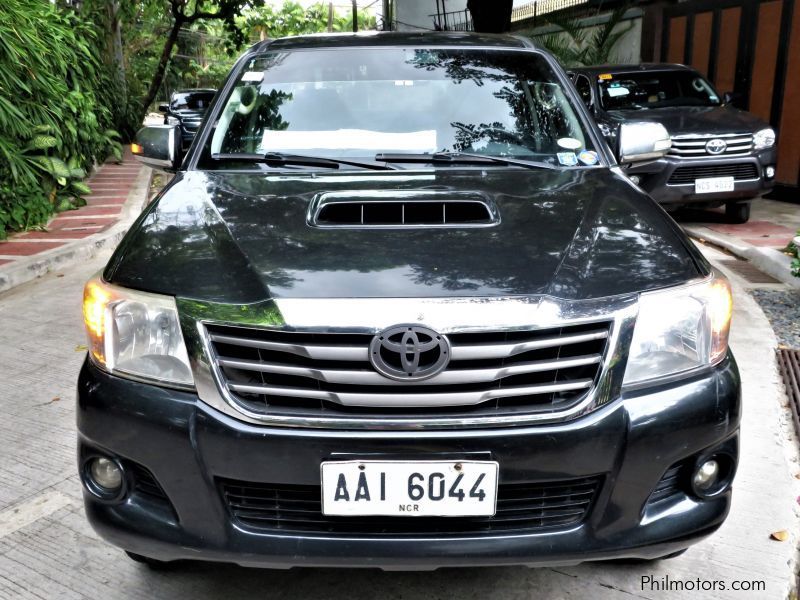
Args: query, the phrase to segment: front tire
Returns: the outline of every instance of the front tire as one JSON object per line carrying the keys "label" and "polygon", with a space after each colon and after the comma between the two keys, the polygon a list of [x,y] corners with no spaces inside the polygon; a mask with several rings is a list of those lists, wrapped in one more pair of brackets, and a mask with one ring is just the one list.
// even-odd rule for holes
{"label": "front tire", "polygon": [[726,204],[725,210],[727,221],[734,224],[742,224],[748,222],[750,218],[751,208],[751,202],[739,202],[737,203],[730,203]]}

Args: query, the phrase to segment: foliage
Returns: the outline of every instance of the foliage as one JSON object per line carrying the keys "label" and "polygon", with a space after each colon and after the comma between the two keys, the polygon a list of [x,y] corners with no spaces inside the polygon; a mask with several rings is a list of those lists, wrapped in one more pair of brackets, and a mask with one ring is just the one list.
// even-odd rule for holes
{"label": "foliage", "polygon": [[0,240],[6,236],[6,230],[19,230],[42,225],[54,211],[68,209],[83,203],[82,196],[90,191],[81,181],[95,162],[111,154],[122,157],[106,92],[113,87],[108,72],[97,56],[98,35],[94,23],[49,3],[36,0],[3,0],[4,6],[0,18]]}
{"label": "foliage", "polygon": [[[800,277],[800,247],[793,241],[788,244],[785,251],[792,259],[790,265],[791,274],[796,277]],[[800,230],[798,230],[796,239],[800,237]]]}
{"label": "foliage", "polygon": [[587,26],[577,13],[553,13],[547,17],[548,23],[558,28],[555,32],[537,35],[533,32],[526,33],[556,57],[564,67],[574,67],[607,64],[613,61],[615,48],[620,41],[633,27],[633,21],[623,24],[623,18],[630,5],[626,3],[619,6],[609,13],[608,18],[605,22],[596,26]]}
{"label": "foliage", "polygon": [[[328,25],[328,4],[321,2],[305,8],[300,4],[291,0],[285,0],[282,6],[278,8],[273,5],[267,5],[246,10],[241,21],[242,30],[257,34],[261,39],[318,33],[327,31]],[[352,31],[353,21],[351,11],[340,12],[335,9],[330,29],[335,32],[341,32]],[[376,21],[374,15],[362,11],[358,13],[358,31],[376,29]]]}

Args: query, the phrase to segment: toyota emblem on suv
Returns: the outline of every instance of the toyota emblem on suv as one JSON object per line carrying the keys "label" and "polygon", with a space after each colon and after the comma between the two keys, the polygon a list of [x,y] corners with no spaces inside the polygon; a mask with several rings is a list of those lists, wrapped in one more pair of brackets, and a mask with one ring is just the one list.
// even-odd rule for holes
{"label": "toyota emblem on suv", "polygon": [[716,155],[722,154],[727,148],[727,144],[724,140],[716,138],[709,141],[706,145],[706,150],[709,154]]}
{"label": "toyota emblem on suv", "polygon": [[387,378],[399,381],[418,381],[432,377],[444,370],[450,359],[450,346],[446,337],[427,327],[416,325],[397,325],[386,329],[375,336],[369,345],[370,362],[376,370]]}

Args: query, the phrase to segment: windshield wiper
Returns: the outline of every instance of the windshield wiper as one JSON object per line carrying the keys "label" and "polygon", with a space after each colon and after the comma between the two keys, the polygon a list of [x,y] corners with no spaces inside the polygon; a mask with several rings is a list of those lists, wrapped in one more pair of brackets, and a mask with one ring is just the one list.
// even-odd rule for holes
{"label": "windshield wiper", "polygon": [[554,165],[539,161],[530,161],[499,156],[460,152],[437,152],[433,153],[380,153],[375,156],[375,161],[403,163],[463,164],[480,164],[493,163],[517,166],[532,169],[558,169]]}
{"label": "windshield wiper", "polygon": [[335,169],[339,169],[341,165],[353,166],[365,169],[380,170],[396,170],[397,168],[389,165],[335,158],[321,157],[273,152],[263,153],[224,153],[212,154],[211,158],[216,161],[235,161],[263,163],[272,166],[295,165]]}

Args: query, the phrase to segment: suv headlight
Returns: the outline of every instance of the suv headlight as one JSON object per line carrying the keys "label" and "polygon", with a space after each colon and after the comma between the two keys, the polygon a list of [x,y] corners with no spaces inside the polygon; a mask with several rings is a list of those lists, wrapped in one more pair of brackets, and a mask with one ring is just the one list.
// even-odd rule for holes
{"label": "suv headlight", "polygon": [[174,297],[130,290],[111,285],[96,277],[87,283],[84,290],[83,313],[89,344],[89,356],[95,364],[109,373],[172,387],[191,389],[194,385],[186,348],[181,331]]}
{"label": "suv headlight", "polygon": [[774,146],[776,139],[775,131],[771,128],[766,128],[755,133],[754,138],[754,150],[761,150]]}
{"label": "suv headlight", "polygon": [[719,363],[726,355],[728,348],[728,339],[732,310],[732,298],[729,282],[716,272],[713,278],[705,282],[662,291],[645,293],[640,296],[639,309],[623,384],[633,384],[686,372],[702,367]]}

